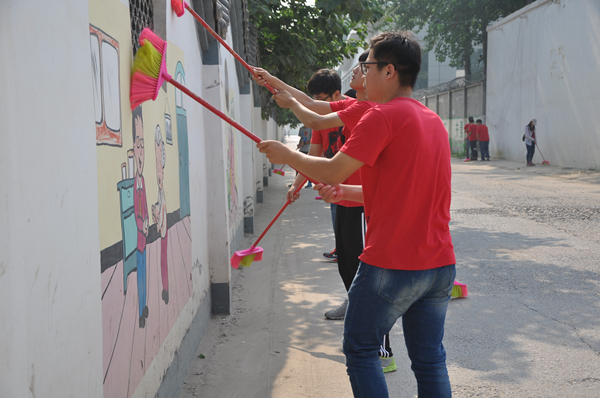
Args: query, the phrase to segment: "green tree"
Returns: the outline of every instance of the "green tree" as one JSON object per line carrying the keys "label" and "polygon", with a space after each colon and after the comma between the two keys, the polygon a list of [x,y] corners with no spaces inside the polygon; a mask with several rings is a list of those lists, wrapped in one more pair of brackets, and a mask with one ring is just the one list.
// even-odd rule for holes
{"label": "green tree", "polygon": [[426,43],[425,51],[434,51],[437,59],[441,62],[448,60],[451,66],[465,69],[465,74],[469,76],[472,72],[472,63],[473,47],[482,44],[483,50],[480,60],[483,64],[484,76],[487,71],[486,63],[487,55],[487,36],[486,27],[491,23],[529,4],[533,0],[397,0],[392,3],[385,3],[387,20],[380,25],[380,29],[412,29],[418,31],[426,27],[427,33],[424,39]]}
{"label": "green tree", "polygon": [[[249,0],[250,19],[258,29],[260,64],[271,73],[292,86],[304,91],[308,80],[317,69],[337,67],[344,58],[351,57],[363,46],[367,31],[366,23],[376,21],[382,14],[376,0],[318,0],[314,6],[303,1],[293,0],[282,1],[276,0]],[[291,124],[293,126],[299,124],[291,111],[278,108],[266,90],[260,90],[263,97],[262,117],[268,119],[271,115],[279,125]],[[359,40],[347,39],[352,29],[357,32]]]}

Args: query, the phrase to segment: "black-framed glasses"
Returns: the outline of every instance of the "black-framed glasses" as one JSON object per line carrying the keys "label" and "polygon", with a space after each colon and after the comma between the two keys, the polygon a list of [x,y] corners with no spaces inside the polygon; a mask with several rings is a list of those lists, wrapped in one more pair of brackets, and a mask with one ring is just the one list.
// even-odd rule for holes
{"label": "black-framed glasses", "polygon": [[331,95],[331,94],[327,96],[323,98],[322,98],[318,96],[313,96],[313,100],[324,101],[325,101],[332,96]]}
{"label": "black-framed glasses", "polygon": [[374,61],[370,62],[361,62],[360,64],[360,68],[362,73],[365,74],[367,73],[369,69],[366,65],[377,64],[378,66],[381,65],[386,65],[390,64],[390,62],[378,61]]}

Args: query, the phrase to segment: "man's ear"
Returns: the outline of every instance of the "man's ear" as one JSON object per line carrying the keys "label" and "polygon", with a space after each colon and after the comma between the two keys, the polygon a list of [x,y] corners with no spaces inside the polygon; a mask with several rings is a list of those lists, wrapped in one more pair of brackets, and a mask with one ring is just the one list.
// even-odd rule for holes
{"label": "man's ear", "polygon": [[338,101],[340,99],[341,95],[340,90],[337,90],[331,95],[332,101]]}
{"label": "man's ear", "polygon": [[386,68],[386,78],[394,77],[397,72],[393,64],[387,64],[385,68]]}

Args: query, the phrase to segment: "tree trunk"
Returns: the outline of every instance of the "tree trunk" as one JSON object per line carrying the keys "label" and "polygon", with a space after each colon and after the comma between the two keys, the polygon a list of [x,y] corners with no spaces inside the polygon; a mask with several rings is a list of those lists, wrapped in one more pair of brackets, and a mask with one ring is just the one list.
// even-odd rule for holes
{"label": "tree trunk", "polygon": [[471,74],[471,64],[470,53],[469,48],[465,46],[464,51],[464,60],[465,76],[470,76]]}

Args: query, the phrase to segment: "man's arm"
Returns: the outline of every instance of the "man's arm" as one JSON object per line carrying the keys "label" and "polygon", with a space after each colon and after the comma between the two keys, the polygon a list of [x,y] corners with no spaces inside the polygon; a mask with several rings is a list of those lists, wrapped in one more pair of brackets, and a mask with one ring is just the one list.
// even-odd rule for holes
{"label": "man's arm", "polygon": [[[291,186],[286,194],[286,198],[291,200],[291,204],[300,197],[300,194],[298,193],[294,195],[294,193],[298,186],[304,182],[305,178],[299,173],[295,178]],[[309,156],[314,156],[318,157],[322,156],[322,150],[323,144],[316,144],[312,143],[308,153]]]}
{"label": "man's arm", "polygon": [[341,184],[334,186],[320,184],[314,185],[314,190],[317,190],[321,196],[322,200],[328,203],[334,203],[343,200],[353,201],[360,203],[364,203],[362,185],[351,185]]}
{"label": "man's arm", "polygon": [[287,91],[280,91],[275,94],[274,97],[280,107],[291,109],[299,120],[307,127],[311,128],[314,130],[321,130],[336,127],[344,126],[343,122],[339,117],[336,112],[330,113],[326,115],[321,115],[311,110],[304,106]]}
{"label": "man's arm", "polygon": [[365,164],[364,163],[347,155],[342,152],[338,152],[333,158],[329,159],[321,157],[308,156],[298,152],[293,151],[285,145],[277,141],[263,141],[257,144],[257,146],[261,153],[265,153],[271,162],[277,164],[287,164],[303,174],[319,182],[329,185],[339,185]]}
{"label": "man's arm", "polygon": [[255,72],[259,76],[253,76],[253,79],[260,85],[268,84],[277,90],[283,90],[287,91],[297,100],[307,108],[321,115],[325,115],[332,112],[329,102],[314,100],[303,92],[285,83],[279,79],[271,75],[265,70],[261,68],[253,68]]}

